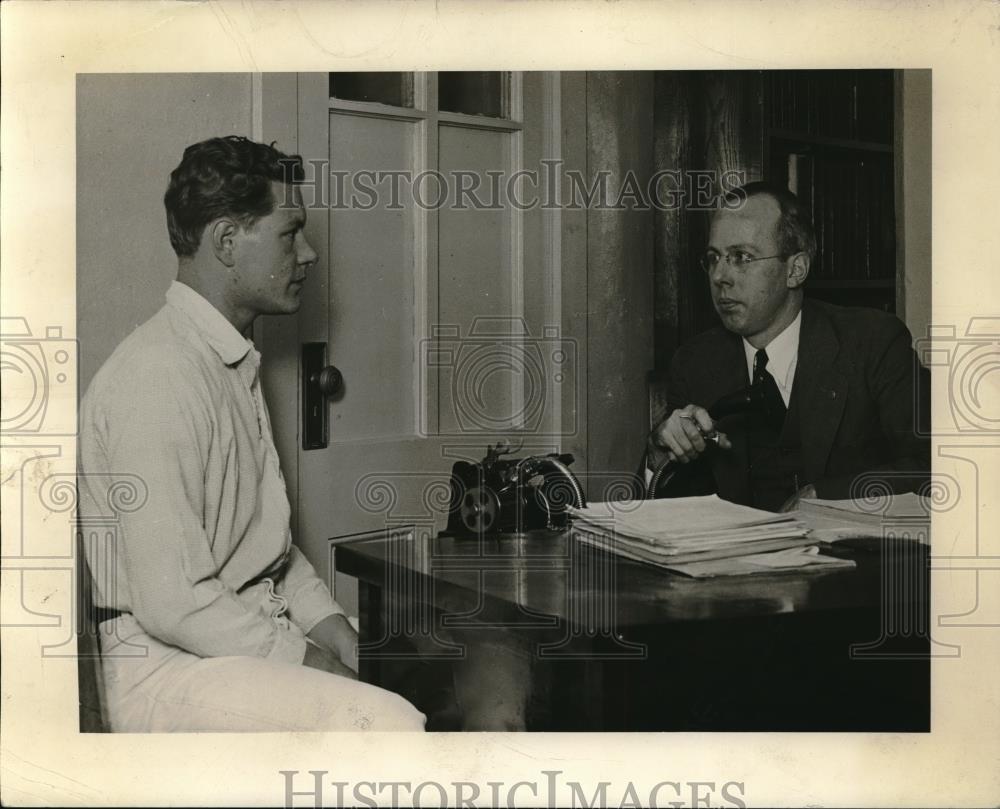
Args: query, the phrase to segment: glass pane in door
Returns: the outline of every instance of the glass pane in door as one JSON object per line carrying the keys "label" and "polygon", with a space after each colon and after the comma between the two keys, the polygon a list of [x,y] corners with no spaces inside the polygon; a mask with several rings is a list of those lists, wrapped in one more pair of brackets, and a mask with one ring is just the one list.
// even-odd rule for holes
{"label": "glass pane in door", "polygon": [[509,118],[509,72],[463,72],[438,72],[438,107],[442,111],[501,118]]}
{"label": "glass pane in door", "polygon": [[375,102],[398,107],[413,107],[413,78],[411,73],[397,72],[336,72],[329,74],[329,94],[331,98],[354,101]]}

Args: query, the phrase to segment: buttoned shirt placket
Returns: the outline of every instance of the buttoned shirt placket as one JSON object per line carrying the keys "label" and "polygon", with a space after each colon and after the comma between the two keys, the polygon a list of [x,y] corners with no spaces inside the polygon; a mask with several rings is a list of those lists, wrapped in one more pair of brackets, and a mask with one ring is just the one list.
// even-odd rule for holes
{"label": "buttoned shirt placket", "polygon": [[[258,424],[258,430],[265,458],[265,477],[270,479],[275,490],[274,496],[287,498],[287,493],[273,436],[266,405],[263,395],[260,375],[261,357],[252,342],[248,340],[248,352],[237,364],[237,371],[253,404]],[[288,608],[287,598],[275,592],[275,580],[271,577],[266,577],[262,580],[266,583],[268,596],[275,604],[270,617],[283,621]]]}

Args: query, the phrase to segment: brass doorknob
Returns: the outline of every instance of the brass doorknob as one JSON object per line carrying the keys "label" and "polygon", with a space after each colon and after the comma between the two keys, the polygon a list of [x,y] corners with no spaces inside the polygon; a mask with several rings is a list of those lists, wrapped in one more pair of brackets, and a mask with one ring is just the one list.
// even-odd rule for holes
{"label": "brass doorknob", "polygon": [[335,366],[326,366],[319,371],[313,373],[310,377],[310,382],[316,385],[321,393],[327,397],[335,396],[343,386],[343,378],[341,373]]}

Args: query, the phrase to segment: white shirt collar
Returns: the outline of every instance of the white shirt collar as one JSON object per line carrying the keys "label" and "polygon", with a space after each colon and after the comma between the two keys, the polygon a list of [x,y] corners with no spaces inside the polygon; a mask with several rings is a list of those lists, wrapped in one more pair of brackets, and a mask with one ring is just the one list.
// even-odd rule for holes
{"label": "white shirt collar", "polygon": [[222,314],[206,299],[186,284],[174,280],[166,294],[167,301],[186,315],[211,347],[215,350],[226,365],[234,365],[240,362],[249,354],[253,355],[253,343],[242,336]]}
{"label": "white shirt collar", "polygon": [[[765,347],[768,358],[767,369],[775,381],[787,407],[789,401],[796,367],[801,325],[801,309],[792,322]],[[744,338],[743,341],[748,371],[748,379],[752,380],[754,360],[757,350]]]}

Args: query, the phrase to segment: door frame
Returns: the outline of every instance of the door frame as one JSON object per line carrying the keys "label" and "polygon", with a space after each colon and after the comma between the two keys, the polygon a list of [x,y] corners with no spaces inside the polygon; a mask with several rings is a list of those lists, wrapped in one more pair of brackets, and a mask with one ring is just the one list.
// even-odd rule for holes
{"label": "door frame", "polygon": [[[578,460],[574,470],[586,472],[587,282],[586,210],[542,210],[543,322],[558,325],[562,335],[577,342],[577,363],[561,386],[551,383],[546,393],[552,405],[552,435],[560,451],[572,452]],[[326,74],[255,73],[260,103],[255,103],[254,136],[287,152],[308,155],[327,155],[330,149],[318,133],[329,132],[328,118],[332,109],[352,114],[381,114],[388,108],[395,116],[416,120],[415,167],[426,169],[438,149],[437,124],[466,125],[470,117],[444,113],[428,114],[428,107],[436,107],[436,73],[418,74],[414,83],[415,104],[425,106],[412,112],[355,102],[329,100]],[[320,341],[329,343],[328,294],[329,265],[313,269],[312,289],[298,316],[261,318],[254,337],[265,356],[263,380],[292,508],[293,536],[321,574],[328,569],[327,548],[314,537],[298,536],[305,504],[301,496],[299,455],[301,420],[299,352],[302,342]],[[541,83],[541,152],[544,159],[561,160],[566,168],[586,169],[586,74],[546,72]],[[438,287],[432,269],[437,261],[437,212],[416,207],[415,284],[426,293],[417,297],[415,339],[429,339],[437,316]],[[511,285],[512,311],[524,315],[526,293],[521,245],[524,212],[508,207],[511,262],[516,281]],[[523,168],[523,78],[517,73],[511,85],[511,116],[519,120],[490,122],[489,128],[512,132],[510,162],[512,172]],[[310,223],[329,249],[328,217],[310,211]],[[382,439],[331,440],[327,453],[340,445],[402,440],[398,437]],[[432,421],[437,417],[436,398],[429,407],[416,406],[415,413],[429,412]],[[575,425],[574,433],[562,435],[563,424]],[[564,101],[568,96],[570,103],[568,120],[564,120]],[[568,386],[576,395],[564,398],[561,393]],[[419,426],[410,440],[423,440]],[[422,385],[415,385],[414,397],[420,396]],[[475,118],[476,125],[484,129],[482,119]]]}

